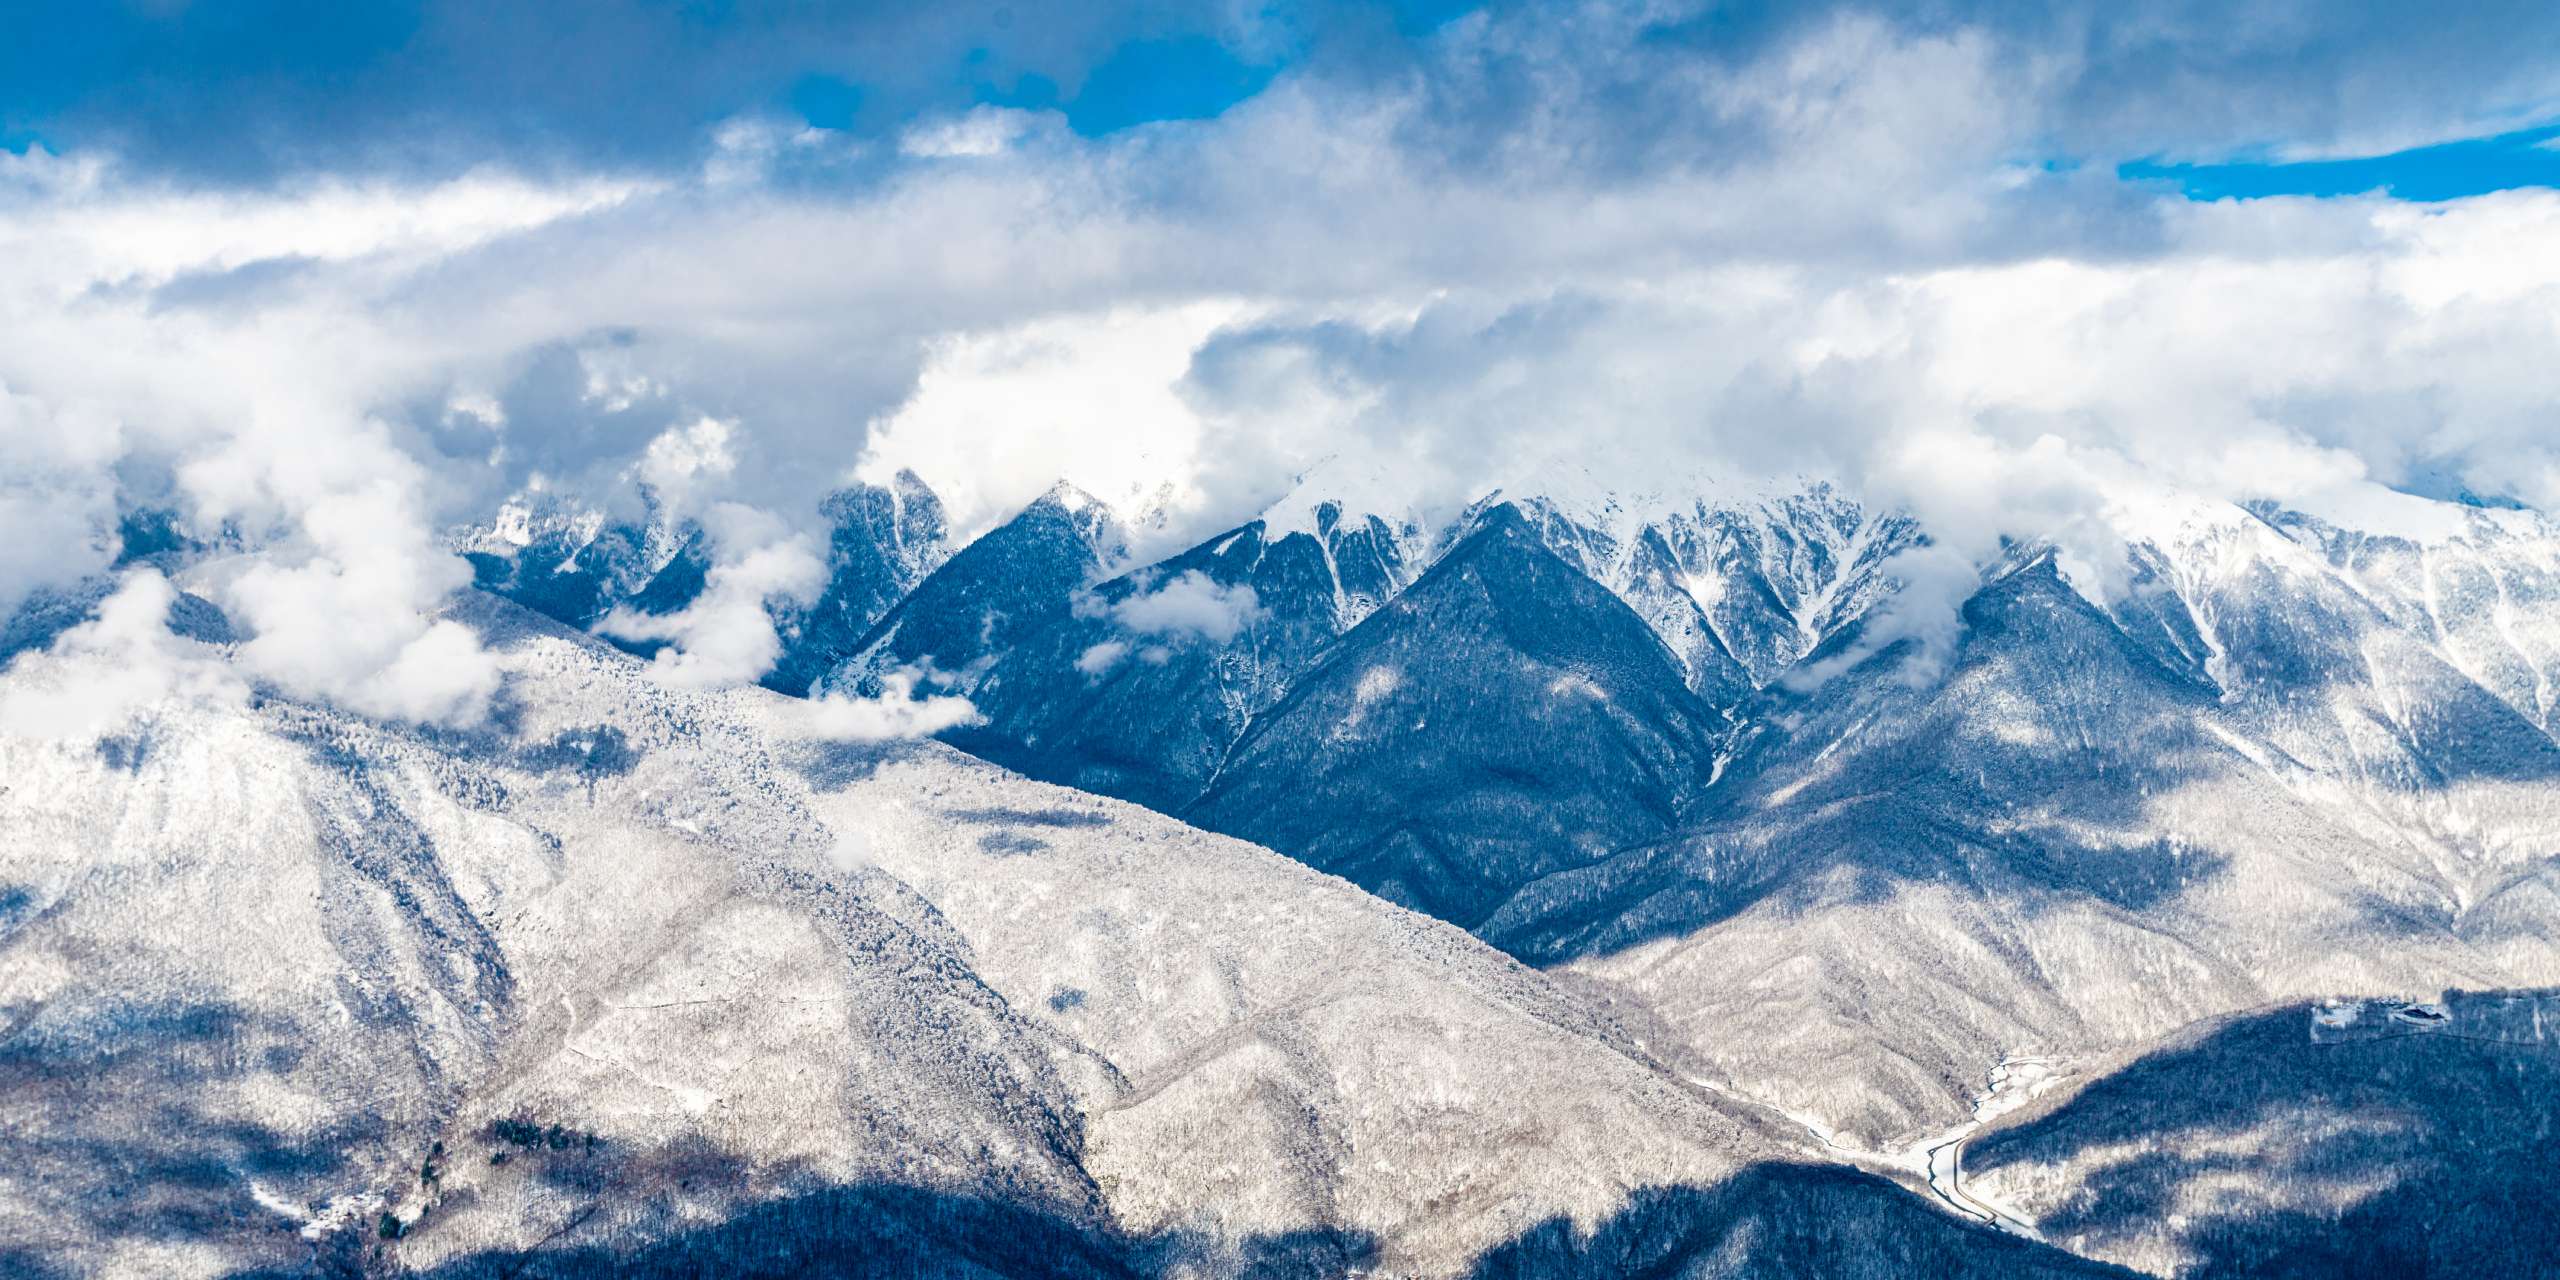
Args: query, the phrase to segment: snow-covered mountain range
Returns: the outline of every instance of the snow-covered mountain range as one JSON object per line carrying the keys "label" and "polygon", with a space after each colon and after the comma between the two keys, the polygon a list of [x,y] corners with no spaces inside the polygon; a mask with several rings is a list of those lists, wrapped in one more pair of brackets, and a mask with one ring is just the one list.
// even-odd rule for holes
{"label": "snow-covered mountain range", "polygon": [[[1817,479],[1629,497],[1564,476],[1433,513],[1315,475],[1263,515],[1159,559],[1131,556],[1149,521],[1062,486],[961,545],[927,484],[904,475],[826,500],[822,587],[767,603],[781,654],[759,688],[678,689],[587,630],[617,612],[675,616],[702,596],[720,554],[700,528],[641,501],[627,520],[536,495],[455,536],[478,581],[450,610],[504,654],[501,713],[482,730],[418,729],[280,697],[155,708],[113,736],[7,741],[0,805],[0,1258],[51,1274],[790,1274],[819,1252],[932,1274],[2522,1274],[2549,1250],[2446,1210],[2493,1187],[2520,1213],[2560,1197],[2543,1145],[2557,1113],[2540,988],[2560,988],[2560,532],[2540,513],[2411,500],[2385,526],[2157,494],[2113,512],[2122,565],[2021,542],[1984,567],[1945,636],[1917,639],[1888,619],[1927,528]],[[829,708],[922,695],[968,699],[934,741],[840,742]],[[81,675],[45,645],[95,602],[79,596],[21,612],[5,687],[40,690]],[[219,611],[181,594],[178,644],[229,644]],[[2415,1037],[2343,1036],[2345,1000]]]}

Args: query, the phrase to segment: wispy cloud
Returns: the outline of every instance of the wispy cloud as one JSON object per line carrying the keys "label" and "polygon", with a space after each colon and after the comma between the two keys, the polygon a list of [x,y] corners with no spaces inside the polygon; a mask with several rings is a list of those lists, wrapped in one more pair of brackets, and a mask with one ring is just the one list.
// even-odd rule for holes
{"label": "wispy cloud", "polygon": [[844,742],[875,742],[928,737],[948,729],[979,723],[982,717],[968,698],[959,695],[919,693],[922,676],[915,671],[890,672],[877,693],[867,696],[836,691],[808,701],[793,714],[799,732],[815,739]]}

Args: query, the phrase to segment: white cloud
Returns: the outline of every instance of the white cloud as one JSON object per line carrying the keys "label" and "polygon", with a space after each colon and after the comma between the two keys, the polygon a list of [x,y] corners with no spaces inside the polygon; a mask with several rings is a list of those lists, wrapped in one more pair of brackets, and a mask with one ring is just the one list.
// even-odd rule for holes
{"label": "white cloud", "polygon": [[1038,113],[983,104],[957,116],[924,122],[909,128],[900,138],[900,151],[906,156],[933,159],[991,157],[1004,154],[1038,127],[1042,118]]}
{"label": "white cloud", "polygon": [[122,451],[120,424],[105,414],[76,408],[65,413],[0,385],[0,618],[5,618],[35,587],[66,582],[105,568],[113,553],[114,481],[109,469]]}
{"label": "white cloud", "polygon": [[655,492],[671,517],[691,516],[698,490],[728,477],[737,467],[731,444],[736,431],[735,424],[705,416],[686,424],[670,427],[651,441],[635,469],[637,478]]}
{"label": "white cloud", "polygon": [[[134,499],[172,504],[199,535],[230,528],[252,552],[211,574],[208,587],[251,635],[238,651],[241,667],[292,694],[332,699],[367,714],[467,722],[483,712],[497,672],[466,630],[432,616],[469,574],[433,531],[440,478],[380,415],[417,384],[416,370],[450,358],[449,343],[386,340],[375,313],[347,306],[343,292],[427,268],[526,228],[614,204],[639,189],[628,184],[544,186],[481,174],[421,188],[323,181],[282,193],[179,193],[119,180],[102,164],[80,183],[38,181],[0,193],[0,252],[21,265],[0,288],[0,326],[17,336],[0,358],[15,417],[27,401],[80,449],[36,484],[63,502],[39,544],[56,586],[102,565],[113,493],[136,484]],[[26,451],[48,436],[11,428],[4,444],[19,475]],[[0,589],[13,595],[31,585],[16,573]]]}
{"label": "white cloud", "polygon": [[1151,590],[1141,590],[1111,604],[1108,613],[1120,626],[1136,634],[1174,638],[1194,636],[1222,645],[1233,641],[1241,631],[1262,618],[1266,612],[1250,584],[1224,585],[1195,570],[1183,572]]}
{"label": "white cloud", "polygon": [[800,730],[810,737],[830,741],[871,742],[928,737],[947,729],[981,723],[981,715],[966,696],[937,694],[917,696],[922,674],[909,670],[892,672],[883,678],[881,691],[870,698],[832,692],[803,704],[797,714]]}
{"label": "white cloud", "polygon": [[826,581],[826,567],[804,535],[794,533],[772,516],[744,505],[723,502],[712,507],[703,520],[713,557],[701,594],[681,611],[660,617],[621,607],[597,624],[598,631],[625,639],[673,641],[653,657],[651,670],[654,676],[681,687],[704,688],[752,681],[771,669],[783,649],[767,603],[782,600],[805,602],[815,597]]}
{"label": "white cloud", "polygon": [[[46,172],[0,170],[0,183],[20,177],[52,198],[18,205],[0,228],[0,245],[43,243],[58,257],[20,264],[20,270],[61,288],[79,279],[161,283],[184,273],[217,272],[282,258],[345,262],[385,256],[416,264],[459,253],[508,234],[615,205],[657,189],[653,184],[622,179],[582,179],[544,184],[492,170],[426,185],[323,179],[283,193],[231,193],[114,182],[109,166],[93,156],[58,159]],[[76,182],[61,177],[65,166],[81,175]]]}
{"label": "white cloud", "polygon": [[1107,673],[1126,657],[1131,645],[1121,641],[1103,641],[1090,646],[1081,653],[1074,664],[1076,670],[1090,678],[1096,678]]}
{"label": "white cloud", "polygon": [[1120,507],[1141,507],[1169,483],[1183,489],[1209,444],[1181,394],[1182,377],[1200,343],[1246,312],[1232,300],[1208,299],[1153,309],[1131,308],[1045,319],[935,339],[912,396],[872,425],[859,474],[876,484],[910,468],[939,492],[958,531],[974,534],[1000,522],[1062,478]]}
{"label": "white cloud", "polygon": [[175,635],[167,625],[177,590],[155,569],[127,571],[115,591],[101,602],[94,617],[60,635],[46,651],[19,655],[0,690],[0,734],[66,742],[87,742],[122,729],[137,716],[172,702],[206,707],[243,704],[249,690],[212,647]]}
{"label": "white cloud", "polygon": [[272,512],[285,517],[263,554],[223,566],[213,585],[225,610],[252,633],[237,651],[240,666],[290,692],[326,698],[372,716],[465,724],[480,719],[500,681],[497,665],[464,626],[432,616],[446,598],[471,580],[466,564],[436,547],[416,506],[420,476],[368,428],[340,433],[335,456],[318,460],[306,453],[317,437],[290,430],[244,436],[182,468],[179,478],[203,516],[253,518]]}
{"label": "white cloud", "polygon": [[712,131],[710,152],[701,174],[706,185],[717,188],[749,184],[765,179],[784,161],[797,159],[850,160],[859,152],[836,131],[760,117],[736,117],[718,124]]}

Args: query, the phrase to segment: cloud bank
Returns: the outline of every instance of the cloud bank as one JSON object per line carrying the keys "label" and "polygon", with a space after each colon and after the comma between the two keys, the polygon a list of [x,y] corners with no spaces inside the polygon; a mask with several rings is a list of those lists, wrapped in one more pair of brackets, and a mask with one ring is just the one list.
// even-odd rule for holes
{"label": "cloud bank", "polygon": [[[2560,504],[2548,409],[2560,391],[2560,196],[2521,189],[2420,206],[2369,195],[2198,203],[2115,170],[2132,159],[2359,154],[2560,115],[2560,74],[2528,32],[2550,13],[2421,14],[2272,3],[2243,6],[1582,5],[1474,12],[1392,34],[1286,7],[1206,27],[1268,82],[1210,116],[1081,133],[1069,107],[1134,19],[1101,11],[1009,37],[1013,65],[1054,70],[1058,106],[913,94],[889,117],[803,118],[732,93],[784,54],[730,37],[664,92],[708,110],[627,139],[558,103],[557,146],[525,146],[494,116],[468,161],[392,145],[389,117],[348,114],[349,135],[210,170],[174,160],[177,125],[75,94],[45,118],[66,142],[0,154],[0,609],[113,564],[119,512],[150,505],[237,555],[200,572],[242,629],[241,674],[378,715],[465,723],[484,712],[495,668],[441,606],[467,580],[453,532],[529,488],[630,516],[645,482],[663,518],[701,521],[714,559],[702,600],[675,617],[616,616],[616,632],[668,641],[660,673],[687,684],[751,679],[775,652],[761,603],[814,591],[817,498],[830,486],[911,466],[946,495],[959,534],[986,528],[1057,480],[1165,513],[1169,538],[1248,519],[1328,458],[1374,463],[1374,502],[1445,508],[1573,466],[1633,491],[1717,477],[1821,474],[1920,517],[1936,541],[1908,570],[1914,618],[2012,538],[2049,539],[2101,577],[2125,493],[2158,488],[2425,523],[2397,490]],[[1174,582],[1123,623],[1136,637],[1232,636],[1239,603]],[[964,24],[911,36],[941,49]]]}
{"label": "cloud bank", "polygon": [[129,571],[90,619],[62,634],[46,652],[20,655],[10,666],[14,679],[0,695],[0,734],[81,744],[128,727],[136,718],[163,706],[237,706],[247,701],[248,688],[209,646],[175,635],[168,625],[177,590],[155,569]]}

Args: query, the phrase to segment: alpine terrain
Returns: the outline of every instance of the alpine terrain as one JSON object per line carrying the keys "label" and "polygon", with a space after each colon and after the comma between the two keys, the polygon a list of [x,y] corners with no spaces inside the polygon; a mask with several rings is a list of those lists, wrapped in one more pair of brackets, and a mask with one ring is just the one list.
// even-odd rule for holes
{"label": "alpine terrain", "polygon": [[[1129,559],[1131,517],[1064,485],[954,550],[936,495],[912,475],[828,498],[824,585],[767,607],[784,652],[765,688],[685,690],[585,629],[617,607],[680,611],[703,591],[700,533],[519,503],[459,535],[479,580],[447,612],[503,657],[497,714],[476,729],[422,728],[265,691],[157,703],[90,737],[12,737],[5,748],[1,1258],[32,1275],[803,1275],[819,1256],[868,1274],[1263,1275],[2522,1274],[2550,1250],[2498,1225],[2551,1198],[2545,989],[2560,989],[2560,759],[2550,687],[2560,655],[2560,538],[2535,514],[2422,503],[2423,532],[2365,533],[2296,512],[2164,499],[2113,590],[2084,585],[2051,549],[2021,544],[1983,574],[1942,657],[1868,638],[1925,528],[1819,484],[1674,501],[1499,493],[1439,518],[1304,498],[1154,563]],[[5,687],[41,699],[94,677],[111,588],[22,608]],[[218,546],[149,552],[178,585],[143,602],[163,661],[218,663],[236,630],[189,582],[222,569]],[[863,730],[858,716],[957,705],[937,744]]]}

